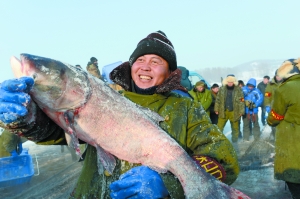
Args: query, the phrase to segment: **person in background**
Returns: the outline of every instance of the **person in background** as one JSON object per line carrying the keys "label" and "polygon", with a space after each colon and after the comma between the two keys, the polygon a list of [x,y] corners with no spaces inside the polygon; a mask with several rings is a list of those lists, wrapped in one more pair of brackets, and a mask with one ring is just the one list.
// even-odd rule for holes
{"label": "person in background", "polygon": [[270,113],[267,118],[267,123],[271,126],[276,127],[275,153],[274,166],[274,175],[275,179],[285,181],[294,199],[300,199],[300,160],[299,156],[300,146],[299,142],[300,138],[300,91],[299,84],[300,86],[300,58],[296,59],[291,59],[284,61],[277,71],[276,75],[284,81],[274,90],[274,94],[272,100]]}
{"label": "person in background", "polygon": [[[275,88],[276,90],[281,83],[282,82],[282,78],[276,74],[277,73],[277,69],[276,71],[274,77],[269,82],[265,90],[264,97],[264,104],[267,115],[270,113],[271,109],[272,99],[273,101],[274,96]],[[271,127],[272,131],[271,132],[271,140],[275,140],[275,135],[276,129],[275,127]]]}
{"label": "person in background", "polygon": [[98,61],[95,57],[91,57],[89,62],[88,63],[86,68],[89,73],[94,76],[100,79],[102,79],[102,77],[100,71],[98,67]]}
{"label": "person in background", "polygon": [[261,104],[263,100],[263,96],[259,89],[256,88],[256,81],[254,78],[250,78],[246,85],[246,86],[243,87],[244,98],[245,102],[245,114],[243,117],[243,140],[245,141],[249,141],[250,139],[250,127],[249,125],[253,126],[252,130],[253,132],[254,139],[257,140],[259,139],[261,134],[258,119],[258,108]]}
{"label": "person in background", "polygon": [[217,95],[219,91],[219,85],[215,83],[211,86],[211,90],[212,102],[209,109],[210,111],[210,118],[213,124],[217,124],[218,122],[218,116],[215,112],[214,110],[215,102]]}
{"label": "person in background", "polygon": [[75,66],[75,67],[80,68],[82,67],[78,64],[76,65]]}
{"label": "person in background", "polygon": [[[268,82],[269,84],[270,77],[266,75],[266,76],[263,77],[263,81],[259,83],[257,87],[263,95],[265,93],[265,89],[266,89]],[[263,127],[266,123],[266,119],[265,115],[266,111],[264,104],[264,101],[263,101],[260,107],[261,107],[261,120]]]}
{"label": "person in background", "polygon": [[195,85],[194,87],[189,93],[194,100],[201,103],[204,109],[208,115],[210,115],[210,111],[209,109],[212,102],[212,98],[211,93],[205,86],[205,82],[201,81],[198,81]]}
{"label": "person in background", "polygon": [[237,80],[233,74],[229,74],[222,82],[222,86],[219,90],[215,103],[214,111],[218,116],[218,121],[217,125],[220,129],[222,133],[224,128],[224,127],[228,120],[230,121],[232,133],[232,137],[231,139],[234,144],[238,141],[239,127],[239,121],[245,110],[244,100],[244,96],[242,91],[238,84]]}
{"label": "person in background", "polygon": [[[239,138],[243,138],[243,136],[241,130],[241,121],[243,117],[242,116],[239,120]],[[238,86],[242,89],[245,85],[243,80],[238,80]],[[251,131],[252,133],[252,128]]]}
{"label": "person in background", "polygon": [[187,89],[189,91],[193,89],[191,88],[193,88],[190,80],[189,79],[189,70],[182,66],[178,66],[178,69],[181,70],[182,74],[181,75],[181,85]]}
{"label": "person in background", "polygon": [[238,80],[238,86],[241,88],[243,88],[245,85],[243,81],[244,80]]}
{"label": "person in background", "polygon": [[204,85],[206,89],[209,89],[207,83],[204,79],[199,80],[205,83],[204,84]]}
{"label": "person in background", "polygon": [[14,156],[19,155],[21,154],[23,149],[22,146],[22,142],[21,138],[17,135],[13,134],[6,130],[4,130],[0,136],[0,158],[3,157]]}
{"label": "person in background", "polygon": [[[121,86],[124,90],[120,91],[122,95],[133,102],[162,116],[166,119],[159,123],[160,127],[176,140],[203,170],[209,173],[218,179],[228,184],[234,183],[239,172],[239,167],[235,150],[230,142],[210,120],[200,103],[190,98],[181,96],[171,91],[180,90],[187,92],[185,88],[180,85],[181,72],[177,67],[176,55],[173,45],[164,32],[158,31],[150,34],[140,41],[130,56],[128,62],[124,62],[110,73],[110,79],[115,83]],[[95,147],[88,145],[82,171],[74,190],[71,194],[71,198],[162,198],[170,197],[175,198],[184,198],[184,191],[177,177],[170,172],[159,173],[146,166],[117,159],[117,166],[111,175],[107,172],[99,172],[97,165],[97,152]],[[48,117],[36,106],[34,101],[25,105],[22,101],[0,101],[0,107],[6,107],[7,102],[13,107],[23,107],[20,114],[15,108],[0,112],[0,125],[8,129],[13,133],[19,133],[30,138],[39,144],[66,144],[65,132]],[[12,94],[25,97],[26,101],[31,99],[25,92],[33,85],[34,79],[26,77],[18,79],[6,80],[0,86],[3,99],[7,99]],[[15,111],[22,116],[12,120],[6,120],[3,115],[16,115]],[[31,123],[23,122],[35,115],[37,115],[35,120]],[[199,186],[204,186],[207,182],[200,181]],[[18,85],[17,90],[14,85]]]}

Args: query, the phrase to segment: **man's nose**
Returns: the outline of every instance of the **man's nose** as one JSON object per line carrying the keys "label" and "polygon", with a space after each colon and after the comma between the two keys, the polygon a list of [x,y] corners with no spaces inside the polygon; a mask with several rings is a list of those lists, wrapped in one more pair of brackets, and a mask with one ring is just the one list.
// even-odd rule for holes
{"label": "man's nose", "polygon": [[144,62],[146,63],[142,65],[144,66],[141,67],[142,70],[147,70],[145,71],[151,70],[151,62]]}

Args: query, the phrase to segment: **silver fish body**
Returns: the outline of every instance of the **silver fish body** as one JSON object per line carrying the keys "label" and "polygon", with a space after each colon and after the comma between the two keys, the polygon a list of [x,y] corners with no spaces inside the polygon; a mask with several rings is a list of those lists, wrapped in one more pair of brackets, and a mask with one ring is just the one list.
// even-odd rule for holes
{"label": "silver fish body", "polygon": [[115,157],[134,163],[140,163],[150,167],[159,172],[170,171],[178,178],[184,189],[186,198],[192,199],[205,198],[248,198],[247,196],[231,187],[217,180],[195,164],[195,163],[178,143],[159,127],[158,122],[163,119],[157,114],[141,107],[127,99],[120,94],[109,87],[103,81],[88,74],[83,70],[61,62],[52,59],[26,54],[21,54],[21,60],[20,64],[16,58],[11,59],[13,71],[16,77],[27,76],[34,77],[35,83],[30,93],[31,97],[44,112],[63,129],[70,134],[73,139],[80,139],[97,148],[98,154],[105,169],[112,173],[115,166]]}

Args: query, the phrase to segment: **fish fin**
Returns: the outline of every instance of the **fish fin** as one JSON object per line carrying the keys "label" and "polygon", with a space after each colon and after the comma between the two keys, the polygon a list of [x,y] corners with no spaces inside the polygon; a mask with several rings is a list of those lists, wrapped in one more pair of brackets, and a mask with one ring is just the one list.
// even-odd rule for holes
{"label": "fish fin", "polygon": [[141,110],[153,121],[157,124],[159,124],[159,122],[161,122],[165,120],[165,118],[164,118],[160,115],[157,113],[153,111],[148,108],[143,107],[139,105],[138,105]]}
{"label": "fish fin", "polygon": [[153,170],[157,171],[159,173],[166,173],[169,171],[166,169],[154,166],[147,166]]}
{"label": "fish fin", "polygon": [[[112,174],[114,169],[116,166],[116,161],[115,157],[106,151],[101,147],[97,145],[96,147],[97,151],[97,156],[100,161],[105,169],[107,171],[111,174]],[[98,165],[98,172],[99,170],[99,163]]]}
{"label": "fish fin", "polygon": [[72,137],[67,133],[65,133],[65,136],[68,146],[72,148],[75,148],[74,144],[73,146]]}
{"label": "fish fin", "polygon": [[80,162],[84,161],[87,151],[87,144],[86,146],[83,153],[82,153],[81,157],[78,162]]}
{"label": "fish fin", "polygon": [[104,167],[100,159],[100,157],[99,159],[97,154],[97,164],[99,176],[100,174],[101,176],[104,172]]}

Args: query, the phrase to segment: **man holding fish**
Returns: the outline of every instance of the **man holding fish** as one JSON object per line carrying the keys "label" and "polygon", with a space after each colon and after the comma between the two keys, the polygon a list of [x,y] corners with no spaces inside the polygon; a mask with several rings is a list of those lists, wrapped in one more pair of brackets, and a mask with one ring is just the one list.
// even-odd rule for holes
{"label": "man holding fish", "polygon": [[[115,68],[110,74],[110,78],[124,89],[121,94],[131,101],[146,109],[145,113],[152,115],[151,119],[161,121],[158,125],[178,143],[173,145],[179,144],[195,162],[199,166],[200,176],[192,176],[198,179],[196,186],[200,187],[200,192],[191,193],[192,189],[186,188],[185,184],[193,180],[192,177],[184,178],[184,172],[179,175],[173,174],[183,168],[184,164],[177,164],[179,168],[167,172],[158,165],[145,163],[141,161],[126,161],[121,158],[131,151],[126,148],[129,142],[122,143],[122,148],[118,151],[111,150],[103,143],[100,148],[103,152],[110,152],[118,158],[113,172],[104,164],[105,171],[100,169],[97,163],[99,159],[99,147],[89,140],[79,136],[79,139],[89,143],[84,160],[83,170],[74,190],[71,194],[71,198],[162,198],[168,197],[175,198],[249,198],[243,194],[218,181],[230,184],[236,180],[239,170],[236,154],[230,142],[210,120],[201,104],[191,99],[172,92],[172,90],[180,90],[187,92],[180,84],[181,72],[177,68],[176,55],[172,44],[163,31],[158,31],[148,35],[147,37],[140,41],[128,61]],[[66,144],[65,137],[65,130],[57,125],[62,120],[46,117],[52,114],[50,110],[36,106],[42,101],[31,100],[30,96],[34,96],[34,92],[29,92],[33,86],[38,84],[39,74],[33,75],[34,79],[27,77],[5,81],[1,84],[0,97],[0,112],[1,126],[12,132],[28,138],[39,144]],[[65,120],[70,124],[71,133],[81,121],[71,122],[80,112],[82,107],[69,114],[64,115]],[[141,125],[148,123],[141,123],[140,130],[131,134],[131,141],[135,144],[145,141],[136,138],[150,127]],[[169,151],[168,155],[163,154],[162,160],[172,157],[176,163],[177,152]],[[120,110],[113,114],[124,115],[121,119],[128,117],[127,110]],[[108,135],[114,126],[108,125],[103,127]],[[43,90],[47,89],[51,92],[55,92],[55,87],[43,86]],[[158,146],[153,141],[153,153],[163,147]],[[162,120],[155,118],[152,112],[156,112]],[[117,130],[126,132],[128,130],[126,126]],[[132,121],[131,125],[139,124],[140,120]],[[101,161],[106,163],[111,161],[100,157]],[[152,152],[142,155],[151,157]],[[165,148],[168,148],[170,143],[166,141]],[[53,72],[53,76],[59,77],[59,74]],[[166,139],[161,139],[162,144]],[[210,177],[206,172],[215,177]],[[86,103],[81,106],[89,106]],[[112,125],[116,121],[110,121]],[[189,168],[185,172],[189,174]],[[99,122],[103,119],[101,115]],[[115,136],[116,142],[119,138]],[[150,109],[152,113],[147,113]],[[188,164],[190,159],[186,159]],[[109,103],[108,99],[105,103]]]}

